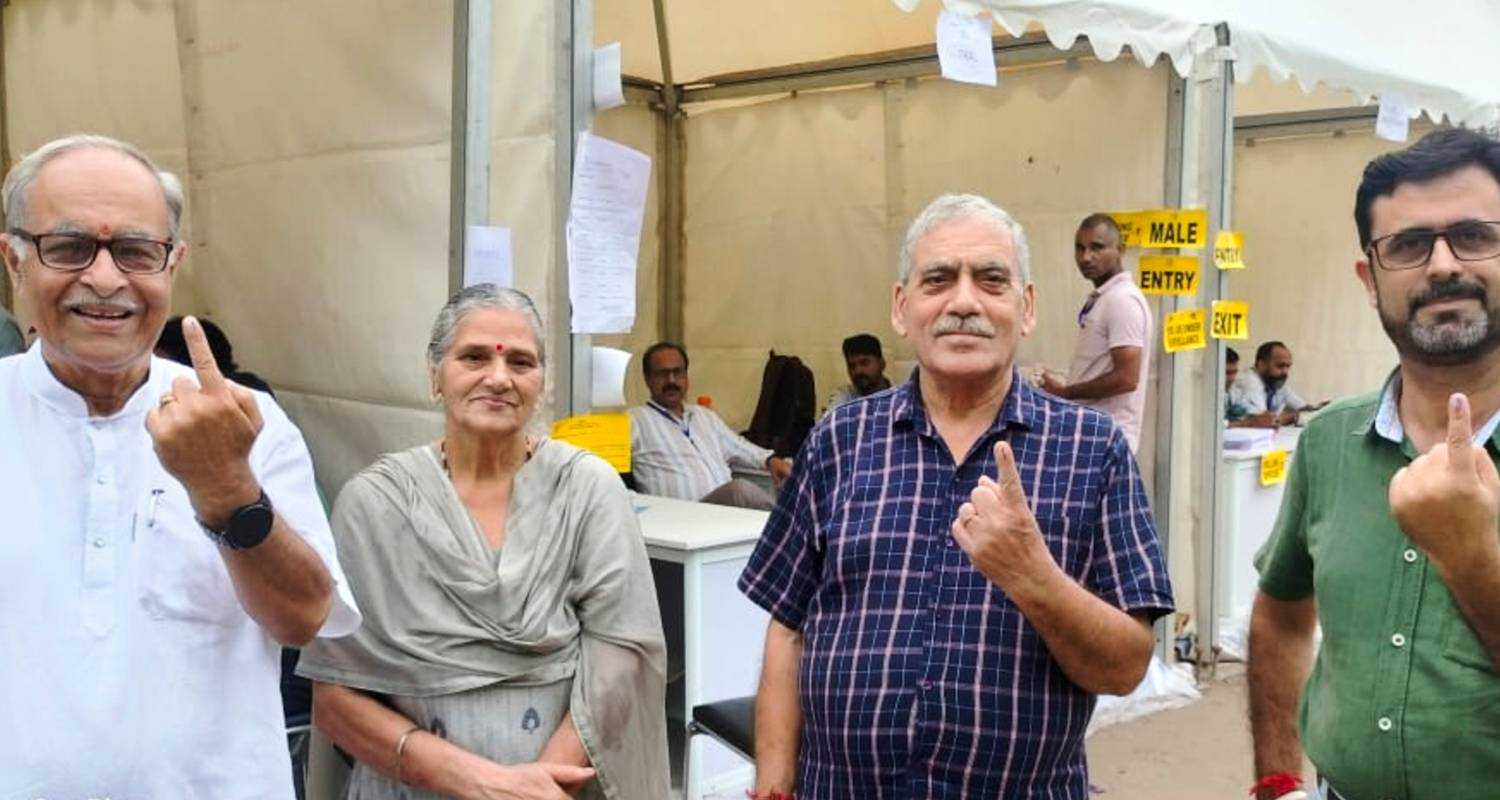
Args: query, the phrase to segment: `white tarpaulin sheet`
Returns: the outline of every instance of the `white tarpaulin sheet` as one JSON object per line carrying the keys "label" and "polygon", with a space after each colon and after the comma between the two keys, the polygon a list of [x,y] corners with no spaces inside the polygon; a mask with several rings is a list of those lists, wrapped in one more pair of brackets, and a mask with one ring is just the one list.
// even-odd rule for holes
{"label": "white tarpaulin sheet", "polygon": [[[1211,31],[1203,26],[1228,23],[1237,81],[1249,80],[1257,68],[1265,67],[1278,82],[1294,76],[1307,91],[1321,83],[1369,98],[1393,91],[1403,96],[1413,112],[1424,111],[1433,118],[1471,125],[1500,125],[1500,50],[1493,43],[1500,26],[1500,4],[1489,0],[1451,0],[1421,5],[1420,12],[1404,0],[1190,0],[943,0],[947,8],[967,13],[987,9],[1007,32],[1019,37],[1032,22],[1042,25],[1054,47],[1067,48],[1080,36],[1087,36],[1096,54],[1105,61],[1115,60],[1126,45],[1147,65],[1166,54],[1182,77],[1190,74],[1195,60],[1217,46]],[[913,10],[922,0],[892,0],[899,8]]]}

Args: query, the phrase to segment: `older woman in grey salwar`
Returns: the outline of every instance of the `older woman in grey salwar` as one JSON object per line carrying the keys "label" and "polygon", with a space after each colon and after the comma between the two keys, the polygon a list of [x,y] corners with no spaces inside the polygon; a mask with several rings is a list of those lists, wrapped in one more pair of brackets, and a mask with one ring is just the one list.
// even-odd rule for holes
{"label": "older woman in grey salwar", "polygon": [[525,428],[542,394],[544,336],[535,309],[520,292],[481,284],[458,293],[438,315],[428,353],[434,393],[445,409],[444,439],[384,457],[350,481],[337,500],[332,518],[340,559],[366,620],[355,636],[319,641],[304,652],[298,672],[314,680],[314,716],[317,727],[357,760],[346,797],[367,800],[399,798],[557,798],[579,795],[625,800],[666,797],[669,791],[665,717],[665,646],[644,544],[624,485],[605,462],[566,443],[528,435]]}

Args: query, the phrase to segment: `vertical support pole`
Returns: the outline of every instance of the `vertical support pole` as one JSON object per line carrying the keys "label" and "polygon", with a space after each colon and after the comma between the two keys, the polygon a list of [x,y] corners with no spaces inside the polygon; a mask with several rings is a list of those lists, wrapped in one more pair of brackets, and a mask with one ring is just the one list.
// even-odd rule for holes
{"label": "vertical support pole", "polygon": [[[1195,547],[1195,603],[1197,614],[1198,663],[1202,674],[1211,679],[1216,671],[1219,606],[1217,592],[1223,579],[1220,561],[1220,474],[1222,470],[1224,345],[1212,338],[1201,359],[1201,371],[1197,378],[1198,402],[1194,403],[1191,430],[1196,433],[1196,495],[1198,506]],[[1228,48],[1230,43],[1228,26],[1221,24],[1212,29],[1217,46],[1201,59],[1189,86],[1184,119],[1194,135],[1187,136],[1186,153],[1196,154],[1191,172],[1184,166],[1184,192],[1194,193],[1188,202],[1208,207],[1209,234],[1229,227],[1231,215],[1233,142],[1233,67]],[[1211,239],[1202,256],[1203,260],[1198,302],[1205,310],[1224,295],[1228,279],[1212,263]]]}
{"label": "vertical support pole", "polygon": [[554,393],[554,418],[586,413],[592,409],[592,336],[571,333],[571,309],[566,227],[568,217],[577,144],[581,133],[589,129],[593,122],[592,85],[593,27],[593,0],[567,0],[556,4],[559,47],[555,87],[556,131],[557,152],[556,161],[557,208],[555,213],[557,258],[554,264],[550,321],[550,351],[558,360],[554,373],[567,384]]}
{"label": "vertical support pole", "polygon": [[489,224],[490,120],[491,79],[493,67],[493,0],[455,0],[453,20],[453,57],[450,177],[450,224],[448,294],[453,294],[463,287],[466,226]]}
{"label": "vertical support pole", "polygon": [[665,0],[653,0],[659,55],[662,68],[662,103],[665,122],[665,146],[662,162],[664,194],[662,250],[662,260],[659,272],[659,298],[658,323],[662,339],[682,343],[685,335],[684,290],[685,279],[683,254],[685,242],[684,218],[685,184],[683,170],[685,159],[685,138],[680,108],[681,90],[674,82],[670,47],[665,14]]}
{"label": "vertical support pole", "polygon": [[[6,85],[6,74],[4,66],[5,50],[4,17],[6,9],[9,5],[9,0],[0,0],[0,176],[8,175],[11,164],[8,118],[8,91]],[[9,277],[0,275],[0,308],[13,309],[13,300]]]}
{"label": "vertical support pole", "polygon": [[[1170,566],[1175,532],[1171,510],[1173,501],[1172,480],[1174,457],[1173,441],[1177,431],[1174,423],[1177,390],[1176,377],[1177,356],[1164,353],[1157,365],[1155,386],[1156,400],[1155,439],[1153,473],[1153,505],[1163,559]],[[1182,200],[1185,81],[1169,68],[1166,110],[1165,165],[1163,200],[1166,207],[1179,207]],[[1157,657],[1169,662],[1175,631],[1170,617],[1163,617],[1155,626]],[[1157,298],[1155,311],[1158,329],[1164,328],[1167,315],[1179,306],[1178,298],[1163,295]]]}

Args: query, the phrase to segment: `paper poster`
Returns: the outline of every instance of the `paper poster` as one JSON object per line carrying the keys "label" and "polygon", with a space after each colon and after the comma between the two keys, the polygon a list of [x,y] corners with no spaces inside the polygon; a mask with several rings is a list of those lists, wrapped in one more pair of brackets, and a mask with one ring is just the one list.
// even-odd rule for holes
{"label": "paper poster", "polygon": [[627,404],[624,395],[627,368],[631,358],[631,353],[613,348],[596,346],[592,348],[591,359],[592,381],[591,404],[596,408],[622,407]]}
{"label": "paper poster", "polygon": [[618,412],[575,416],[556,421],[551,430],[552,437],[593,453],[603,459],[620,473],[630,472],[631,466],[631,431],[628,413]]}
{"label": "paper poster", "polygon": [[604,138],[586,132],[581,135],[577,153],[567,227],[567,250],[573,333],[628,333],[633,326],[636,310],[636,270],[651,164],[649,156]]}
{"label": "paper poster", "polygon": [[1288,459],[1288,451],[1283,449],[1276,449],[1265,452],[1260,458],[1260,484],[1265,487],[1285,482]]}
{"label": "paper poster", "polygon": [[1195,256],[1176,256],[1146,255],[1139,259],[1137,272],[1138,286],[1143,294],[1187,296],[1195,295],[1198,289],[1200,273],[1200,259]]}
{"label": "paper poster", "polygon": [[997,86],[998,76],[993,47],[991,18],[983,15],[969,16],[945,9],[940,12],[936,26],[936,44],[942,77],[955,81],[990,86]]}
{"label": "paper poster", "polygon": [[471,225],[466,228],[464,243],[464,287],[482,283],[492,283],[499,287],[509,288],[514,286],[511,240],[511,231],[506,227]]}
{"label": "paper poster", "polygon": [[1170,353],[1205,348],[1207,341],[1205,326],[1205,313],[1203,309],[1188,309],[1168,314],[1163,325],[1164,350]]}
{"label": "paper poster", "polygon": [[1411,115],[1409,102],[1400,93],[1388,92],[1381,95],[1375,130],[1376,137],[1397,142],[1405,142],[1408,138]]}
{"label": "paper poster", "polygon": [[594,49],[592,67],[593,104],[596,112],[624,105],[623,88],[621,70],[621,46],[619,41]]}
{"label": "paper poster", "polygon": [[1111,216],[1121,228],[1123,243],[1126,247],[1155,248],[1200,248],[1206,246],[1208,225],[1207,212],[1203,209],[1158,209],[1153,210],[1126,212],[1111,212]]}
{"label": "paper poster", "polygon": [[1234,231],[1222,230],[1217,233],[1214,246],[1214,260],[1217,267],[1222,270],[1235,270],[1244,269],[1243,252],[1244,239],[1242,233]]}
{"label": "paper poster", "polygon": [[1212,308],[1213,315],[1211,331],[1214,338],[1245,340],[1249,339],[1248,328],[1249,304],[1242,301],[1214,301]]}

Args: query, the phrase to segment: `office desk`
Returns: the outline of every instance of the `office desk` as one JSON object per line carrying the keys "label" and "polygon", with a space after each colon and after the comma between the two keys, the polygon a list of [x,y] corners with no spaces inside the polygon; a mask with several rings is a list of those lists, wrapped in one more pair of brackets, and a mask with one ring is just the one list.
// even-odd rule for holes
{"label": "office desk", "polygon": [[[768,513],[643,495],[632,495],[650,557],[667,640],[669,658],[668,719],[672,734],[674,768],[682,762],[680,745],[683,729],[694,705],[754,694],[758,680],[768,614],[740,594],[736,583],[765,524]],[[698,800],[706,794],[740,794],[753,781],[753,767],[709,737],[697,736],[692,745],[688,800]]]}

